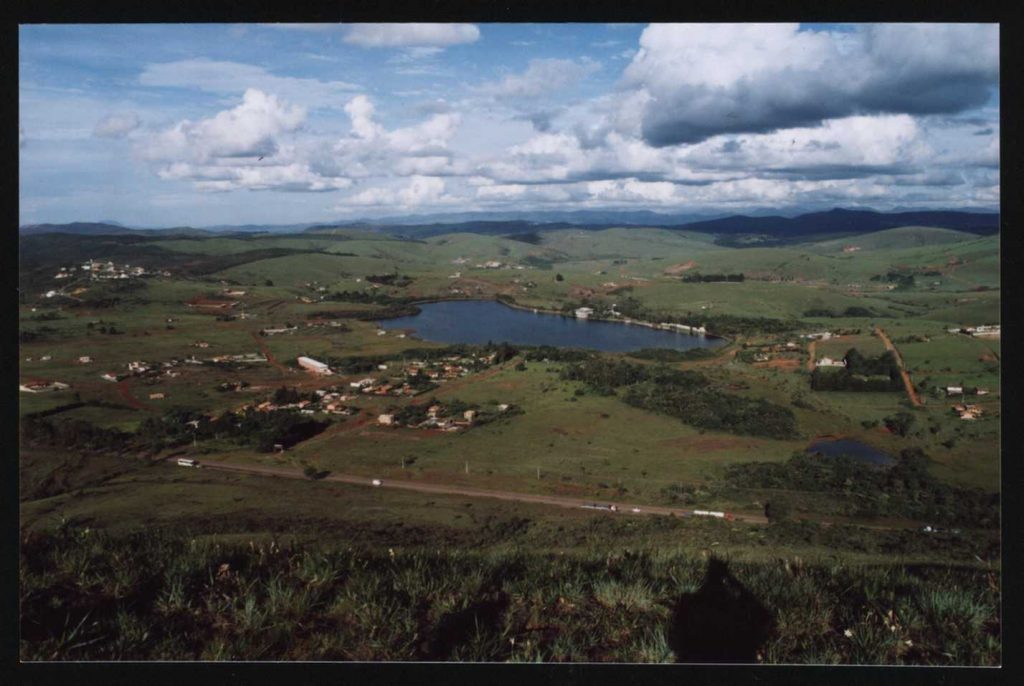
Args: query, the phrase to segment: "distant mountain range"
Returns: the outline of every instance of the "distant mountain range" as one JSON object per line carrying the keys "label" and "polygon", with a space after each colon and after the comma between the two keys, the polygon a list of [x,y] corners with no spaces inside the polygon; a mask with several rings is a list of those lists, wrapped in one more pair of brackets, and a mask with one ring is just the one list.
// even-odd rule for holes
{"label": "distant mountain range", "polygon": [[647,211],[586,211],[499,213],[458,213],[348,221],[279,225],[216,226],[203,228],[181,227],[154,229],[132,228],[109,222],[77,222],[65,224],[41,224],[21,226],[19,232],[24,236],[54,233],[93,235],[211,236],[228,234],[322,232],[333,230],[362,230],[416,238],[459,232],[493,235],[506,235],[567,228],[597,230],[614,227],[633,226],[684,230],[725,236],[758,235],[780,238],[825,234],[849,234],[866,233],[904,226],[924,226],[958,230],[984,235],[999,233],[999,217],[997,213],[951,211],[911,211],[886,213],[867,210],[850,210],[837,208],[828,211],[800,214],[793,216],[751,214],[730,216],[663,214]]}

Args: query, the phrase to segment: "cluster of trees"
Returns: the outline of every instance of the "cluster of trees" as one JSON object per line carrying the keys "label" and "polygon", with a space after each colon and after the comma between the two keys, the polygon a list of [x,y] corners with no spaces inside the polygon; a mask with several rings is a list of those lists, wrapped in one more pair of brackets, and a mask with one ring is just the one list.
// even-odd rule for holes
{"label": "cluster of trees", "polygon": [[312,312],[307,315],[307,319],[354,319],[362,321],[370,321],[416,315],[421,311],[418,307],[408,304],[397,304],[372,310],[328,310]]}
{"label": "cluster of trees", "polygon": [[596,353],[587,350],[570,348],[563,348],[543,345],[530,348],[524,350],[524,357],[526,361],[533,361],[540,362],[546,360],[552,362],[577,362],[592,359],[596,357]]}
{"label": "cluster of trees", "polygon": [[323,300],[328,301],[339,301],[386,305],[404,304],[408,303],[411,299],[406,297],[396,297],[381,292],[354,290],[347,290],[343,291],[337,291],[323,296]]}
{"label": "cluster of trees", "polygon": [[933,478],[928,471],[929,457],[919,448],[907,448],[901,452],[895,464],[886,468],[868,465],[846,457],[827,457],[797,452],[785,463],[754,462],[731,465],[726,469],[725,480],[729,485],[743,488],[792,490],[827,493],[843,498],[855,516],[896,516],[930,520],[936,523],[984,528],[997,526],[999,521],[999,494],[952,486]]}
{"label": "cluster of trees", "polygon": [[118,430],[99,427],[85,420],[74,419],[52,420],[39,416],[25,416],[21,422],[22,439],[28,443],[43,444],[68,450],[87,452],[122,453],[134,447],[136,435]]}
{"label": "cluster of trees", "polygon": [[915,276],[911,273],[904,273],[897,271],[890,271],[883,275],[875,275],[869,278],[871,281],[891,283],[895,283],[898,290],[902,290],[912,288],[915,284]]}
{"label": "cluster of trees", "polygon": [[59,331],[52,327],[44,325],[35,330],[25,329],[19,330],[18,339],[20,343],[27,343],[40,341],[51,340]]}
{"label": "cluster of trees", "polygon": [[562,372],[562,378],[585,382],[592,390],[605,395],[616,394],[620,388],[625,387],[621,397],[623,401],[636,407],[675,417],[689,425],[704,429],[726,431],[734,433],[784,439],[796,435],[796,421],[792,409],[760,399],[752,399],[725,393],[713,387],[704,375],[694,371],[682,371],[605,359],[594,359],[579,363],[567,365]]}
{"label": "cluster of trees", "polygon": [[186,408],[176,408],[169,411],[159,418],[148,417],[137,431],[138,441],[156,449],[184,444],[193,440],[227,439],[238,444],[250,446],[264,452],[271,452],[277,443],[287,448],[322,432],[330,423],[285,410],[262,412],[250,408],[239,414],[226,412],[215,418],[210,418],[197,410]]}
{"label": "cluster of trees", "polygon": [[743,273],[729,274],[710,274],[704,275],[697,273],[687,274],[682,277],[682,282],[694,282],[698,283],[705,282],[742,282],[746,279]]}
{"label": "cluster of trees", "polygon": [[365,278],[369,282],[381,285],[388,285],[398,287],[406,287],[412,283],[414,279],[406,275],[394,273],[393,274],[369,275]]}
{"label": "cluster of trees", "polygon": [[853,317],[883,317],[888,315],[880,315],[867,308],[856,306],[850,306],[841,312],[837,312],[833,310],[825,308],[812,308],[804,311],[802,316],[807,317],[821,317],[830,318]]}
{"label": "cluster of trees", "polygon": [[663,348],[646,348],[640,350],[628,353],[629,356],[634,358],[669,363],[707,359],[718,355],[717,351],[707,348],[693,348],[686,350],[679,350]]}
{"label": "cluster of trees", "polygon": [[851,348],[845,355],[846,366],[842,368],[815,368],[811,376],[811,389],[817,391],[842,391],[875,392],[900,391],[902,387],[898,362],[892,351],[887,351],[876,357],[866,357],[855,348]]}

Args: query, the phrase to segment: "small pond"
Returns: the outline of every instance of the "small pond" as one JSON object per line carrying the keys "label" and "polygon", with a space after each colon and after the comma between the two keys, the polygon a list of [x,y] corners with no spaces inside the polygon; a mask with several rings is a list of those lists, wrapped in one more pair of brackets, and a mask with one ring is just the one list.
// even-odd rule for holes
{"label": "small pond", "polygon": [[814,441],[807,448],[807,453],[819,453],[828,457],[834,457],[845,456],[864,463],[882,466],[888,466],[895,462],[893,457],[866,444],[856,440],[840,438],[822,438]]}

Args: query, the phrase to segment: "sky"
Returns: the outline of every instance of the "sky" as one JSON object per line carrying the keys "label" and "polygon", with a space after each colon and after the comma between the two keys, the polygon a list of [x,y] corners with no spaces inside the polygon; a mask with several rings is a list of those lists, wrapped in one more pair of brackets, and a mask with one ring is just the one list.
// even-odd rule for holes
{"label": "sky", "polygon": [[150,25],[21,25],[19,32],[19,129],[20,223],[114,220],[132,226],[283,224],[418,214],[484,211],[625,209],[678,213],[732,213],[773,208],[793,212],[839,207],[998,210],[999,201],[999,26],[994,24],[154,24]]}

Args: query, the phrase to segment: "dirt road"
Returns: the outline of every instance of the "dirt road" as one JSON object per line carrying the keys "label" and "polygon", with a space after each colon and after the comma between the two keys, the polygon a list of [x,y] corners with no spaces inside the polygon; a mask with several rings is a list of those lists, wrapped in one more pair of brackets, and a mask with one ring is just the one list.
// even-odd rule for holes
{"label": "dirt road", "polygon": [[250,332],[253,339],[256,343],[262,354],[267,358],[268,362],[276,368],[283,374],[286,374],[290,371],[280,363],[272,354],[262,338],[257,332]]}
{"label": "dirt road", "polygon": [[882,341],[888,351],[892,351],[896,357],[902,379],[911,403],[916,407],[922,407],[923,405],[916,391],[906,370],[902,356],[884,331],[880,328],[876,327],[875,332]]}
{"label": "dirt road", "polygon": [[[580,508],[586,505],[593,504],[596,500],[557,496],[486,490],[460,486],[415,482],[404,482],[390,479],[384,481],[380,488],[391,488],[433,494],[497,499],[509,501],[549,505],[568,508]],[[208,462],[202,464],[203,468],[221,471],[235,472],[296,479],[307,478],[299,471],[293,469]],[[687,517],[695,516],[691,510],[645,505],[635,505],[624,503],[615,503],[619,515],[654,515]],[[340,474],[329,474],[324,480],[372,487],[372,481],[369,477]],[[763,515],[735,514],[735,520],[753,524],[767,524],[767,520]],[[607,501],[597,501],[604,505],[612,505]],[[633,508],[637,508],[639,512],[632,512]]]}

